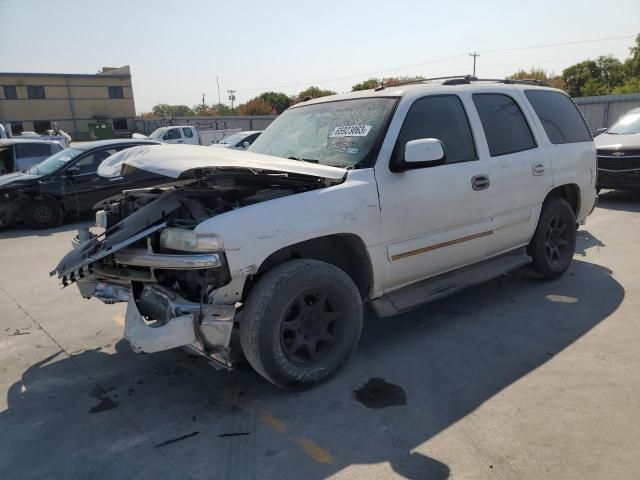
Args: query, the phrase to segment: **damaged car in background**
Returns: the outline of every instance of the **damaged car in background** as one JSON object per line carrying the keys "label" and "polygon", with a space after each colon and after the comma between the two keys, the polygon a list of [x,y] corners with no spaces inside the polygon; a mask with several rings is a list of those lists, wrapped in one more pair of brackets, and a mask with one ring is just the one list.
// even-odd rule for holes
{"label": "damaged car in background", "polygon": [[578,225],[583,224],[595,205],[596,154],[592,137],[580,113],[566,94],[531,81],[480,81],[470,76],[331,96],[299,103],[281,114],[245,152],[196,146],[160,145],[134,148],[113,156],[100,175],[126,177],[145,170],[169,179],[160,187],[130,190],[102,202],[96,216],[97,231],[81,230],[72,249],[54,270],[65,286],[76,283],[82,296],[109,303],[126,302],[125,335],[134,351],[151,353],[178,347],[185,348],[224,368],[233,368],[230,346],[232,335],[238,334],[243,354],[258,373],[279,387],[309,386],[330,377],[356,349],[363,323],[363,305],[367,302],[378,316],[392,316],[530,263],[543,279],[557,279],[572,263]]}

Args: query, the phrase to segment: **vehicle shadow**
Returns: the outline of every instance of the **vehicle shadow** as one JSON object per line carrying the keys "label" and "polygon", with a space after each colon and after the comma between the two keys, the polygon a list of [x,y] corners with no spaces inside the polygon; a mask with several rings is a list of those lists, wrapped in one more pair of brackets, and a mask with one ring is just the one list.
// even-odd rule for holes
{"label": "vehicle shadow", "polygon": [[637,190],[607,190],[600,193],[598,201],[597,207],[610,210],[614,210],[636,212],[640,212],[640,190],[636,189]]}
{"label": "vehicle shadow", "polygon": [[0,413],[0,477],[5,478],[84,478],[97,475],[104,478],[308,478],[325,478],[347,468],[387,462],[396,474],[413,479],[449,478],[450,467],[429,452],[427,442],[505,389],[555,357],[615,311],[624,298],[624,289],[605,267],[577,260],[563,278],[552,282],[536,281],[524,272],[515,272],[410,313],[387,319],[367,318],[359,349],[335,378],[308,391],[282,391],[268,384],[242,361],[234,372],[215,372],[204,361],[177,350],[153,355],[134,355],[123,340],[117,344],[115,354],[99,349],[85,351],[68,357],[58,352],[30,366],[8,391],[6,411]]}
{"label": "vehicle shadow", "polygon": [[575,253],[584,257],[587,255],[587,250],[594,247],[605,247],[605,244],[599,239],[594,236],[587,230],[582,228],[576,232],[576,236],[577,236]]}
{"label": "vehicle shadow", "polygon": [[42,229],[30,229],[23,226],[11,227],[4,227],[0,228],[0,240],[5,239],[37,236],[41,237],[63,232],[73,231],[83,227],[92,227],[95,223],[90,216],[81,216],[83,217],[75,218],[56,228]]}

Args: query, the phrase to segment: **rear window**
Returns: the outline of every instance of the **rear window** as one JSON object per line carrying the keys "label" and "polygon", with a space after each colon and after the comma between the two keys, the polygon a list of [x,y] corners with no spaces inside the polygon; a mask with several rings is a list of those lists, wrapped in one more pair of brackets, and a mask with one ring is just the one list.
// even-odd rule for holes
{"label": "rear window", "polygon": [[531,104],[535,112],[538,116],[551,143],[556,144],[574,143],[592,141],[592,136],[582,116],[573,102],[569,97],[559,92],[546,91],[542,90],[526,90],[525,95]]}
{"label": "rear window", "polygon": [[36,157],[47,157],[51,155],[51,148],[50,144],[44,143],[35,143],[31,144],[27,143],[19,143],[15,145],[15,153],[17,159],[23,158]]}
{"label": "rear window", "polygon": [[483,127],[491,156],[498,156],[522,151],[535,148],[536,144],[527,122],[519,106],[510,96],[503,94],[474,94],[473,99]]}

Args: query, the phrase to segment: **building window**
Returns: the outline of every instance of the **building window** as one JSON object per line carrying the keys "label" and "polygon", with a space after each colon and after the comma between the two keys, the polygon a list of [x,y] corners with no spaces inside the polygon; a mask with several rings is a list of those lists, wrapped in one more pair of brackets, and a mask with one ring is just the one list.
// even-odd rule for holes
{"label": "building window", "polygon": [[12,135],[21,135],[24,130],[23,123],[21,122],[11,122],[10,125],[11,125],[11,129]]}
{"label": "building window", "polygon": [[34,126],[34,129],[36,133],[43,134],[47,132],[47,130],[51,130],[51,122],[49,121],[35,121],[33,122]]}
{"label": "building window", "polygon": [[3,87],[4,93],[4,98],[7,100],[13,100],[17,99],[17,94],[16,87],[14,86],[5,86]]}
{"label": "building window", "polygon": [[114,130],[127,130],[128,128],[127,118],[114,118],[113,121],[113,126]]}
{"label": "building window", "polygon": [[31,99],[45,99],[45,91],[44,86],[27,86],[27,90],[28,98]]}
{"label": "building window", "polygon": [[123,87],[119,86],[112,86],[108,87],[109,94],[109,98],[124,98],[123,91]]}

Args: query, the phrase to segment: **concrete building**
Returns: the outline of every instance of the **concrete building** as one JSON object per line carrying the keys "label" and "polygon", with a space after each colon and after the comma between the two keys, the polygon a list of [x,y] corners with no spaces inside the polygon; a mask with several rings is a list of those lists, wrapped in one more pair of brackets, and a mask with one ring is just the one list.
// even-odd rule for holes
{"label": "concrete building", "polygon": [[85,140],[97,138],[109,138],[134,128],[135,109],[131,75],[129,66],[117,68],[104,68],[97,74],[10,73],[0,73],[0,123],[10,123],[14,134],[24,131],[34,131],[41,133],[51,128],[56,124],[61,129],[69,133],[74,140]]}

